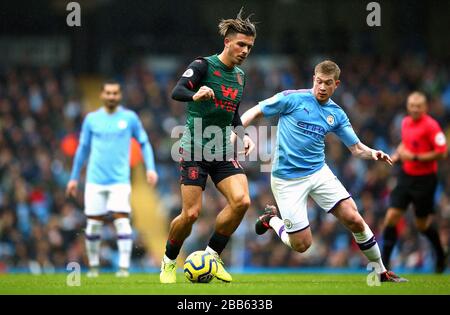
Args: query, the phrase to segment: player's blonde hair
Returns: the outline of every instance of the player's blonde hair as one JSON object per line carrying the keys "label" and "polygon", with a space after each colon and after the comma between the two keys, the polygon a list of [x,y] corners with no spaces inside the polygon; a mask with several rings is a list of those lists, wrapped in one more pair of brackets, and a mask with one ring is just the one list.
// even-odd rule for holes
{"label": "player's blonde hair", "polygon": [[333,75],[335,80],[338,80],[340,75],[341,70],[340,69],[338,65],[334,62],[329,60],[326,60],[321,62],[315,66],[315,74],[320,73],[327,75]]}
{"label": "player's blonde hair", "polygon": [[242,16],[243,12],[243,8],[241,8],[235,19],[221,19],[218,26],[219,30],[219,34],[225,37],[231,34],[235,34],[239,33],[244,34],[250,36],[256,37],[256,27],[254,22],[250,21],[250,17],[254,14],[251,14],[244,19]]}

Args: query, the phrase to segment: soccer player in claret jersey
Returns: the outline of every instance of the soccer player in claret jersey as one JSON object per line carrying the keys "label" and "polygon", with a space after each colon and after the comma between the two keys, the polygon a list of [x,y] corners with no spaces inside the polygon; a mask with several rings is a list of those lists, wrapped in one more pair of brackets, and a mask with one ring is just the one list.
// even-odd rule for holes
{"label": "soccer player in claret jersey", "polygon": [[100,97],[104,104],[101,108],[88,114],[83,121],[79,144],[76,153],[70,179],[67,185],[66,192],[68,196],[76,196],[80,174],[83,164],[89,157],[84,197],[85,203],[85,213],[87,217],[86,236],[86,248],[90,269],[87,277],[97,277],[99,273],[100,257],[100,241],[103,223],[108,212],[112,212],[117,235],[117,244],[119,252],[119,270],[115,275],[119,277],[128,277],[132,247],[132,228],[130,222],[131,209],[129,200],[131,191],[130,178],[130,153],[131,137],[135,138],[141,146],[145,165],[147,182],[153,186],[157,181],[153,152],[146,133],[136,113],[120,105],[121,97],[121,89],[120,84],[114,81],[108,81],[103,84]]}
{"label": "soccer player in claret jersey", "polygon": [[330,98],[339,84],[340,69],[336,63],[326,60],[315,66],[312,89],[289,90],[277,94],[253,107],[241,116],[244,127],[257,117],[279,115],[277,144],[272,165],[271,185],[282,219],[278,218],[275,206],[268,206],[255,224],[256,234],[263,234],[271,227],[286,245],[299,252],[305,252],[313,242],[307,214],[307,200],[310,195],[320,207],[332,214],[351,231],[358,246],[370,262],[378,263],[380,281],[402,282],[406,280],[397,276],[391,271],[387,271],[383,264],[379,247],[371,230],[359,213],[355,203],[351,196],[325,163],[324,141],[326,133],[333,132],[344,142],[354,156],[365,159],[382,161],[392,164],[390,156],[382,151],[372,149],[363,144],[356,135],[345,112]]}
{"label": "soccer player in claret jersey", "polygon": [[391,204],[386,214],[385,221],[385,229],[383,235],[383,260],[388,266],[391,254],[397,239],[396,226],[410,203],[414,206],[416,218],[415,222],[418,229],[430,242],[435,252],[436,257],[435,272],[440,273],[445,272],[446,258],[436,227],[432,225],[434,206],[434,197],[437,186],[437,160],[445,158],[447,154],[446,138],[437,121],[427,114],[427,103],[426,96],[420,92],[412,92],[407,99],[407,106],[408,116],[403,119],[401,130],[401,142],[392,158],[394,162],[402,161],[402,168],[397,185],[391,194]]}
{"label": "soccer player in claret jersey", "polygon": [[[192,226],[198,217],[202,206],[202,192],[205,188],[208,175],[210,176],[216,187],[225,197],[229,204],[217,214],[215,230],[206,248],[218,261],[217,278],[225,282],[232,282],[232,277],[224,268],[220,255],[233,233],[239,225],[250,203],[247,178],[240,164],[236,161],[230,139],[231,127],[243,126],[238,111],[245,83],[245,74],[238,66],[247,58],[254,44],[256,33],[255,25],[248,18],[242,18],[242,9],[235,19],[222,20],[218,26],[220,35],[224,36],[224,50],[219,54],[197,59],[192,62],[179,80],[172,93],[173,99],[184,102],[188,102],[186,130],[181,139],[179,149],[182,157],[180,163],[182,207],[181,213],[171,222],[165,253],[161,264],[160,283],[176,283],[176,260],[184,241],[190,234]],[[248,136],[243,134],[243,128],[237,135],[242,138],[247,155],[255,145]],[[216,128],[215,138],[206,136],[206,128]]]}

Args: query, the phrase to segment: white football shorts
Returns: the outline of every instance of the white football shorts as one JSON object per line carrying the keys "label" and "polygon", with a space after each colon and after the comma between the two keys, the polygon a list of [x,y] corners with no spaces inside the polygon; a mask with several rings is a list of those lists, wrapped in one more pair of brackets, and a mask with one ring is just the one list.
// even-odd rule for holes
{"label": "white football shorts", "polygon": [[84,198],[85,202],[85,214],[88,216],[95,216],[106,215],[109,211],[116,212],[131,213],[131,208],[130,204],[131,184],[125,184],[97,185],[99,184],[86,183]]}
{"label": "white football shorts", "polygon": [[287,232],[292,233],[306,229],[309,225],[307,213],[307,206],[308,196],[311,196],[314,201],[323,209],[327,212],[331,211],[340,201],[350,198],[351,196],[339,180],[333,173],[326,164],[318,171],[308,176],[287,180],[271,176],[271,187]]}

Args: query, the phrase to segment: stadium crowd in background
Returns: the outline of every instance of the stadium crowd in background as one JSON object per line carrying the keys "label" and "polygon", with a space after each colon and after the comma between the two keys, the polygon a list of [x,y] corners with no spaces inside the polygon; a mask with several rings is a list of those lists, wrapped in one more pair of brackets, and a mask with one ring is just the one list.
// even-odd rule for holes
{"label": "stadium crowd in background", "polygon": [[[80,261],[86,266],[83,228],[85,224],[80,205],[64,199],[64,189],[70,175],[74,136],[78,136],[82,118],[85,113],[76,79],[70,72],[63,69],[16,67],[0,71],[0,272],[20,268],[37,272],[51,272],[71,261]],[[429,114],[437,120],[448,137],[450,130],[450,63],[421,55],[410,55],[394,58],[350,54],[344,57],[334,56],[343,70],[342,82],[333,99],[344,108],[361,140],[369,146],[391,153],[400,141],[400,123],[405,113],[405,99],[411,90],[421,90],[429,96]],[[301,254],[292,252],[273,235],[268,233],[261,237],[254,234],[254,222],[265,205],[274,201],[270,189],[269,173],[261,173],[259,162],[242,162],[248,176],[252,204],[238,229],[223,254],[225,260],[233,267],[365,267],[366,260],[351,237],[332,216],[327,216],[313,203],[309,204],[308,215],[314,237],[313,247]],[[154,147],[159,180],[158,191],[169,221],[177,215],[181,206],[178,178],[177,163],[171,156],[172,146],[176,139],[170,137],[172,127],[185,124],[185,105],[170,99],[170,93],[183,68],[176,73],[156,73],[138,62],[116,77],[123,86],[124,104],[138,113]],[[353,196],[364,219],[372,229],[382,248],[381,233],[384,217],[399,168],[352,158],[337,138],[330,136],[327,140],[327,163]],[[290,66],[266,72],[256,67],[246,68],[247,80],[246,91],[240,109],[241,114],[256,103],[281,90],[310,86],[312,68],[315,58],[299,61],[293,60]],[[399,240],[392,254],[391,269],[406,268],[410,270],[433,271],[434,263],[433,253],[427,242],[408,221],[414,220],[410,211],[397,226]],[[187,253],[204,248],[211,234],[217,212],[225,206],[225,200],[208,184],[200,220],[194,225],[191,237],[186,240],[183,250]],[[436,220],[440,237],[445,249],[449,247],[450,237],[450,164],[448,158],[440,162],[439,181],[436,196]],[[132,267],[159,267],[159,260],[145,249],[136,230]],[[109,223],[103,231],[105,241],[101,253],[103,267],[112,267],[117,251],[113,226]]]}

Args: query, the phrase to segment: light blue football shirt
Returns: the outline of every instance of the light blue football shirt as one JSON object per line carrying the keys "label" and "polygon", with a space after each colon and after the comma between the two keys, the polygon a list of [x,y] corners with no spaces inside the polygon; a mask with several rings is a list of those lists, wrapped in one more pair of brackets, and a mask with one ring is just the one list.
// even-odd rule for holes
{"label": "light blue football shirt", "polygon": [[155,166],[153,154],[153,150],[149,142],[146,132],[143,128],[140,120],[136,113],[119,105],[115,112],[111,114],[106,111],[103,107],[93,112],[89,113],[83,121],[79,144],[75,157],[71,175],[71,179],[79,179],[80,173],[85,160],[89,157],[87,168],[87,183],[105,185],[123,183],[130,183],[130,152],[131,138],[134,137],[141,146],[144,162],[147,170],[155,170]]}
{"label": "light blue football shirt", "polygon": [[289,179],[307,176],[321,169],[325,162],[325,135],[330,132],[335,133],[347,147],[355,144],[360,141],[355,133],[345,112],[335,103],[330,98],[324,105],[318,102],[310,89],[302,89],[300,90],[289,90],[281,92],[266,100],[259,102],[262,113],[267,117],[275,115],[279,115],[277,134],[277,140],[272,165],[272,175],[284,179]]}

